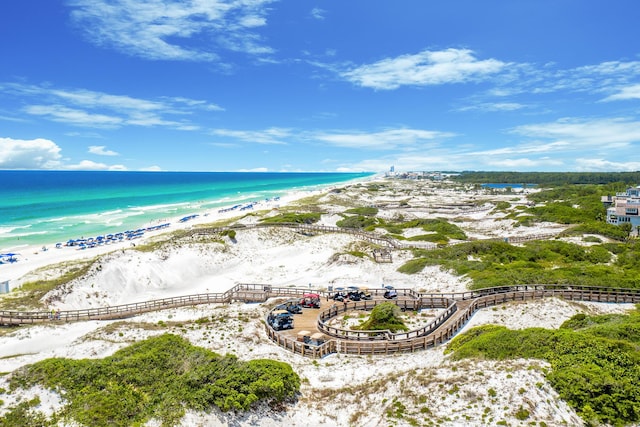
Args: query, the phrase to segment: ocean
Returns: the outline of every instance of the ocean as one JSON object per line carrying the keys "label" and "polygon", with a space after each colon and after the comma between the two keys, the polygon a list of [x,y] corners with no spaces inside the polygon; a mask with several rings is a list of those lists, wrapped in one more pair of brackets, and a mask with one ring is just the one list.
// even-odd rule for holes
{"label": "ocean", "polygon": [[49,171],[0,171],[0,253],[15,252],[29,245],[48,245],[73,239],[132,230],[150,223],[158,223],[184,216],[194,215],[206,210],[282,196],[292,191],[317,189],[369,177],[372,173],[303,173],[163,172]]}

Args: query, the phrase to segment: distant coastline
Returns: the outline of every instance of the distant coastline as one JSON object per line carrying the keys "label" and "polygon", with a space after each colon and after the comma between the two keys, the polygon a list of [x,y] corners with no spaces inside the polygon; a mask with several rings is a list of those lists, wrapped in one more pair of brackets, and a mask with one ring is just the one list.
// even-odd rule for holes
{"label": "distant coastline", "polygon": [[247,172],[145,172],[34,171],[0,171],[0,179],[4,184],[0,189],[0,251],[16,251],[29,246],[50,245],[70,239],[120,232],[166,221],[171,218],[194,214],[235,204],[268,199],[295,191],[308,191],[372,177],[374,173],[269,173]]}

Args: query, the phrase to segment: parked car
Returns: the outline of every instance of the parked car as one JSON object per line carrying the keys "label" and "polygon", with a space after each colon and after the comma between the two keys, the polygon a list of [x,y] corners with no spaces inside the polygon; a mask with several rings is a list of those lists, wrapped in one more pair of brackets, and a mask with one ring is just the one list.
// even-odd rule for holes
{"label": "parked car", "polygon": [[358,287],[359,292],[359,296],[361,300],[369,300],[373,299],[372,295],[368,288],[363,286],[359,286],[361,287]]}
{"label": "parked car", "polygon": [[302,307],[309,308],[320,308],[320,295],[315,293],[306,293],[308,294],[304,294],[302,298],[300,299],[299,303]]}
{"label": "parked car", "polygon": [[383,296],[384,296],[385,299],[394,299],[398,297],[397,291],[391,286],[385,286],[386,290]]}
{"label": "parked car", "polygon": [[338,291],[330,298],[337,302],[342,302],[348,299],[348,295],[347,293],[342,291]]}
{"label": "parked car", "polygon": [[293,329],[293,315],[289,311],[285,310],[273,310],[269,315],[267,319],[268,324],[276,331],[287,329]]}
{"label": "parked car", "polygon": [[302,313],[302,306],[300,305],[298,300],[289,300],[284,303],[279,305],[274,308],[277,310],[287,310],[289,313],[294,314],[298,314]]}
{"label": "parked car", "polygon": [[318,346],[322,344],[326,341],[323,334],[318,332],[314,333],[305,330],[299,332],[297,337],[297,341],[304,343],[306,348],[309,348],[309,346]]}

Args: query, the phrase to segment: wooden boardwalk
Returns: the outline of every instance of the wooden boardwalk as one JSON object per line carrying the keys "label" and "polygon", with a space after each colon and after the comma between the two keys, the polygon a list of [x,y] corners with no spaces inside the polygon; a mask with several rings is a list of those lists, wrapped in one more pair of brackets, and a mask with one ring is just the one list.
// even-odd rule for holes
{"label": "wooden boardwalk", "polygon": [[[418,351],[433,347],[449,340],[464,326],[477,310],[513,301],[528,301],[554,297],[570,300],[615,303],[640,303],[640,290],[634,289],[554,285],[522,285],[491,288],[459,293],[430,294],[418,293],[409,289],[397,289],[400,298],[392,301],[403,309],[442,308],[441,312],[430,324],[408,332],[393,334],[388,331],[353,331],[329,326],[326,321],[350,309],[371,309],[377,304],[385,300],[380,297],[385,289],[370,289],[374,300],[334,304],[333,300],[327,300],[329,292],[313,290],[322,296],[320,309],[307,308],[293,318],[295,329],[278,332],[265,325],[266,333],[273,342],[296,353],[311,357],[321,357],[333,353],[371,355]],[[274,297],[299,297],[311,291],[307,288],[282,288],[261,284],[240,284],[226,292],[190,295],[108,307],[62,311],[54,317],[48,311],[0,311],[0,325],[21,325],[47,322],[56,323],[95,320],[124,319],[148,312],[202,304],[229,303],[234,301],[261,302]],[[295,340],[299,330],[321,331],[329,340],[321,346],[307,346]]]}

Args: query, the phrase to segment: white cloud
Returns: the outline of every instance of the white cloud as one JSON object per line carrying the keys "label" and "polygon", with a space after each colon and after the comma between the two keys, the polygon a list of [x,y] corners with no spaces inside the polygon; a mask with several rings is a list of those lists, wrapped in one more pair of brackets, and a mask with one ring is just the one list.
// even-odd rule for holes
{"label": "white cloud", "polygon": [[[21,109],[28,114],[40,116],[53,121],[65,123],[76,126],[99,128],[120,128],[124,126],[162,127],[186,131],[199,130],[200,126],[185,121],[184,117],[202,111],[225,111],[222,107],[205,101],[179,97],[163,97],[158,100],[150,100],[121,95],[115,95],[82,89],[70,90],[53,89],[45,86],[9,83],[0,84],[0,88],[20,99],[21,103],[28,104]],[[37,101],[37,104],[28,105],[30,100]],[[168,116],[174,116],[178,119],[173,120]]]}
{"label": "white cloud", "polygon": [[104,156],[117,156],[120,154],[116,152],[111,150],[107,150],[105,146],[90,146],[88,150],[89,153]]}
{"label": "white cloud", "polygon": [[598,159],[578,158],[576,160],[577,170],[582,171],[640,171],[640,161],[617,162],[599,158]]}
{"label": "white cloud", "polygon": [[603,101],[631,100],[636,99],[640,99],[640,83],[635,85],[627,86],[628,87],[619,88],[618,92],[605,98]]}
{"label": "white cloud", "polygon": [[[71,16],[76,25],[83,30],[88,39],[97,45],[111,47],[131,55],[154,60],[177,60],[210,61],[218,60],[219,56],[215,50],[221,47],[253,54],[271,53],[272,49],[263,45],[259,35],[250,30],[266,25],[267,5],[275,0],[148,0],[144,1],[132,0],[70,0]],[[196,47],[192,40],[198,38],[204,38],[208,41]]]}
{"label": "white cloud", "polygon": [[31,140],[23,140],[8,138],[0,138],[0,169],[25,169],[34,170],[49,169],[72,170],[108,170],[115,171],[128,169],[123,165],[109,165],[88,160],[83,160],[76,164],[70,164],[64,163],[61,153],[61,148],[55,143],[49,140],[40,138]]}
{"label": "white cloud", "polygon": [[[595,94],[610,93],[614,90],[625,91],[621,88],[630,87],[640,73],[640,61],[611,61],[598,64],[566,69],[557,68],[556,64],[546,64],[539,66],[532,64],[513,64],[495,81],[500,85],[491,91],[494,96],[502,96],[520,93],[547,94],[545,93],[565,92],[591,93]],[[612,95],[604,100],[617,100],[616,95]]]}
{"label": "white cloud", "polygon": [[123,123],[123,119],[119,117],[102,114],[96,114],[85,111],[67,107],[60,105],[32,105],[24,108],[25,112],[32,115],[43,116],[53,121],[66,123],[76,125],[87,126],[99,128],[113,128],[117,127]]}
{"label": "white cloud", "polygon": [[68,170],[78,170],[97,171],[101,170],[112,171],[124,171],[128,169],[123,165],[108,165],[103,163],[99,163],[88,160],[83,160],[76,164],[69,164],[64,166],[63,169]]}
{"label": "white cloud", "polygon": [[563,165],[563,161],[549,158],[529,159],[531,158],[514,158],[496,159],[488,158],[484,164],[491,167],[493,169],[498,168],[502,170],[518,170],[525,169],[532,170],[535,168],[547,167],[551,166],[558,167]]}
{"label": "white cloud", "polygon": [[9,138],[0,138],[0,169],[51,169],[59,166],[61,157],[61,148],[52,141],[45,139],[22,140]]}
{"label": "white cloud", "polygon": [[571,144],[565,141],[557,141],[549,143],[538,141],[533,141],[535,142],[521,144],[493,149],[477,151],[469,153],[470,155],[487,156],[496,156],[520,154],[542,154],[566,150],[571,149]]}
{"label": "white cloud", "polygon": [[154,172],[156,172],[163,171],[163,170],[160,166],[154,165],[152,166],[151,166],[139,169],[139,171]]}
{"label": "white cloud", "polygon": [[244,169],[240,169],[236,171],[238,172],[267,172],[270,170],[266,167],[256,167],[258,168]]}
{"label": "white cloud", "polygon": [[384,150],[392,150],[400,148],[424,148],[423,143],[428,142],[439,141],[443,139],[453,137],[454,133],[416,129],[400,128],[398,129],[389,129],[377,132],[352,132],[348,133],[340,132],[329,133],[323,132],[314,133],[310,135],[311,139],[337,146],[351,148],[360,148]]}
{"label": "white cloud", "polygon": [[481,111],[485,112],[508,111],[514,111],[522,109],[527,108],[527,106],[523,104],[512,102],[488,102],[486,103],[480,103],[460,108],[456,111]]}
{"label": "white cloud", "polygon": [[438,85],[450,83],[461,83],[482,81],[504,69],[508,64],[494,59],[480,60],[476,59],[471,50],[450,48],[442,51],[432,51],[426,50],[414,55],[404,55],[393,58],[389,58],[370,64],[360,66],[341,73],[342,77],[355,84],[376,89],[396,89],[402,86],[421,86]]}
{"label": "white cloud", "polygon": [[592,120],[569,118],[565,118],[555,122],[525,125],[514,128],[511,132],[527,137],[549,139],[554,140],[558,147],[574,151],[586,148],[601,147],[611,150],[627,147],[640,142],[640,122],[619,118],[596,119]]}
{"label": "white cloud", "polygon": [[[404,128],[388,129],[373,132],[357,131],[346,132],[304,131],[286,128],[275,128],[253,131],[245,130],[215,129],[210,132],[214,135],[231,138],[246,142],[273,145],[280,145],[287,144],[291,141],[328,144],[333,146],[357,149],[366,149],[387,150],[402,149],[407,150],[424,149],[427,142],[434,144],[456,135],[452,133],[417,129]],[[225,148],[236,147],[233,143],[221,142],[217,142],[210,144]]]}
{"label": "white cloud", "polygon": [[215,129],[211,131],[212,134],[217,136],[228,137],[251,143],[274,145],[282,145],[287,144],[286,139],[292,135],[290,129],[272,127],[267,129],[255,131],[223,129]]}
{"label": "white cloud", "polygon": [[325,18],[326,11],[322,9],[316,7],[311,10],[311,15],[314,19],[319,20],[324,20]]}

